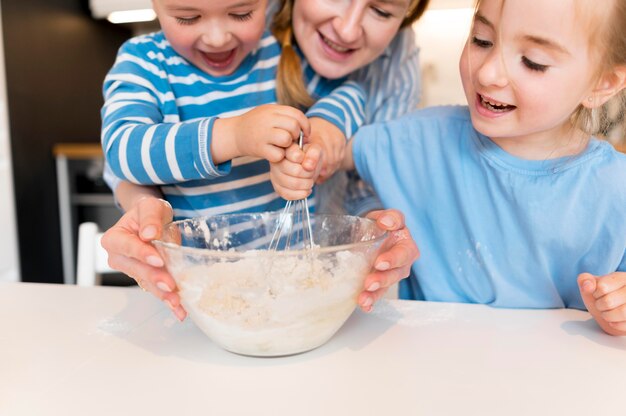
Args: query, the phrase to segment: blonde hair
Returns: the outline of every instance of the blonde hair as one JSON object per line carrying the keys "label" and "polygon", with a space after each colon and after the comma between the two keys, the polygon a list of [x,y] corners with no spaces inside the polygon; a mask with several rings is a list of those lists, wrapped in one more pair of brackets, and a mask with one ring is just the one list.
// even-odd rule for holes
{"label": "blonde hair", "polygon": [[[314,102],[307,90],[302,75],[302,67],[300,59],[293,45],[292,16],[294,0],[282,0],[280,9],[273,19],[272,31],[282,48],[282,51],[278,68],[276,84],[278,102],[282,104],[296,107],[301,109],[310,107]],[[403,28],[409,26],[420,18],[427,7],[430,0],[411,0],[407,13],[399,28]]]}
{"label": "blonde hair", "polygon": [[[626,66],[626,32],[623,25],[626,20],[626,0],[602,0],[604,2],[612,1],[612,10],[603,13],[603,19],[597,18],[598,21],[594,22],[596,27],[591,29],[590,45],[598,51],[594,57],[598,61],[597,79],[619,66]],[[579,104],[571,118],[573,126],[591,135],[606,136],[613,127],[624,122],[624,114],[626,110],[626,90],[622,90],[600,107],[592,109]]]}

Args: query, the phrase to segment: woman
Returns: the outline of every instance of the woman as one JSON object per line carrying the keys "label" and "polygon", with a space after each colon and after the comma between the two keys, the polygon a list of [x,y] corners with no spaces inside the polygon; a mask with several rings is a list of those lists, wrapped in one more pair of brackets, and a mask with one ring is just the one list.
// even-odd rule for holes
{"label": "woman", "polygon": [[[366,124],[397,117],[416,107],[419,98],[418,65],[418,53],[411,29],[399,30],[410,26],[423,12],[430,0],[407,0],[395,2],[385,2],[378,0],[344,0],[339,2],[326,0],[285,0],[277,14],[274,33],[284,47],[279,71],[300,73],[297,50],[306,58],[302,70],[315,72],[319,76],[335,79],[350,75],[365,86],[369,95],[366,112]],[[176,291],[175,282],[163,267],[163,261],[149,241],[160,236],[162,225],[172,219],[171,206],[161,199],[157,189],[108,180],[120,204],[127,212],[118,223],[105,233],[102,244],[109,253],[109,264],[114,268],[134,277],[139,285],[164,301],[181,321],[186,315]],[[408,275],[411,265],[418,255],[417,248],[405,226],[403,215],[395,210],[371,212],[368,216],[376,220],[381,228],[393,231],[386,243],[387,250],[376,259],[374,271],[366,279],[364,292],[359,296],[358,303],[365,312],[371,310],[373,303],[383,295],[388,287]],[[299,76],[286,76],[287,83],[276,85],[280,101],[304,107],[311,103]],[[349,187],[349,202],[357,201],[349,212],[359,214],[381,207],[372,197],[372,193],[353,180]],[[337,195],[337,184],[326,185]]]}

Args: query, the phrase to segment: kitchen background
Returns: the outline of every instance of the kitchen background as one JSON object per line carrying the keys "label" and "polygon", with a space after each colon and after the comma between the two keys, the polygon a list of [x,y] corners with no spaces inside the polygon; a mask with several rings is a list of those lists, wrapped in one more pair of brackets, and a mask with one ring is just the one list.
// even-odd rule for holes
{"label": "kitchen background", "polygon": [[[118,47],[127,39],[137,33],[153,30],[156,23],[113,24],[105,19],[112,10],[150,8],[150,0],[1,0],[0,9],[0,281],[15,281],[60,283],[64,281],[63,255],[59,211],[58,184],[63,182],[62,176],[58,177],[54,151],[59,155],[58,143],[99,144],[101,83],[114,60]],[[457,66],[458,59],[470,23],[473,0],[431,0],[430,9],[414,28],[418,42],[422,48],[423,105],[460,104],[464,102]],[[72,206],[73,218],[70,264],[75,262],[76,226],[81,220],[96,219],[104,227],[108,227],[120,215],[108,195],[104,198],[83,199],[85,207]],[[79,173],[70,169],[71,189],[89,188],[84,192],[103,192],[97,160],[89,160],[78,163]],[[72,273],[66,263],[65,274]]]}

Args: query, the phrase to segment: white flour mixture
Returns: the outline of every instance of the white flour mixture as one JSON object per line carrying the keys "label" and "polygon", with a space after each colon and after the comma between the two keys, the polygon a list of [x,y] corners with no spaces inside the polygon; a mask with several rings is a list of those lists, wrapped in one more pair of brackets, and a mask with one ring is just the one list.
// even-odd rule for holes
{"label": "white flour mixture", "polygon": [[260,356],[272,356],[292,354],[312,349],[326,342],[339,328],[354,310],[358,293],[362,290],[364,278],[371,266],[362,254],[343,251],[334,253],[306,256],[299,259],[295,256],[259,256],[254,251],[247,257],[235,261],[196,266],[177,274],[176,278],[183,304],[196,324],[214,341],[226,349],[241,354]]}

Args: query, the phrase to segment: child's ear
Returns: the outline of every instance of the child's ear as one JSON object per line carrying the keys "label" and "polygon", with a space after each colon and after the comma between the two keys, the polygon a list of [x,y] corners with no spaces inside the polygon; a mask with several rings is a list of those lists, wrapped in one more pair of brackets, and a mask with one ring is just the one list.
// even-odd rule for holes
{"label": "child's ear", "polygon": [[607,73],[601,77],[594,90],[592,90],[590,95],[583,100],[582,105],[588,108],[598,108],[608,101],[626,87],[626,66],[617,66],[614,70]]}

